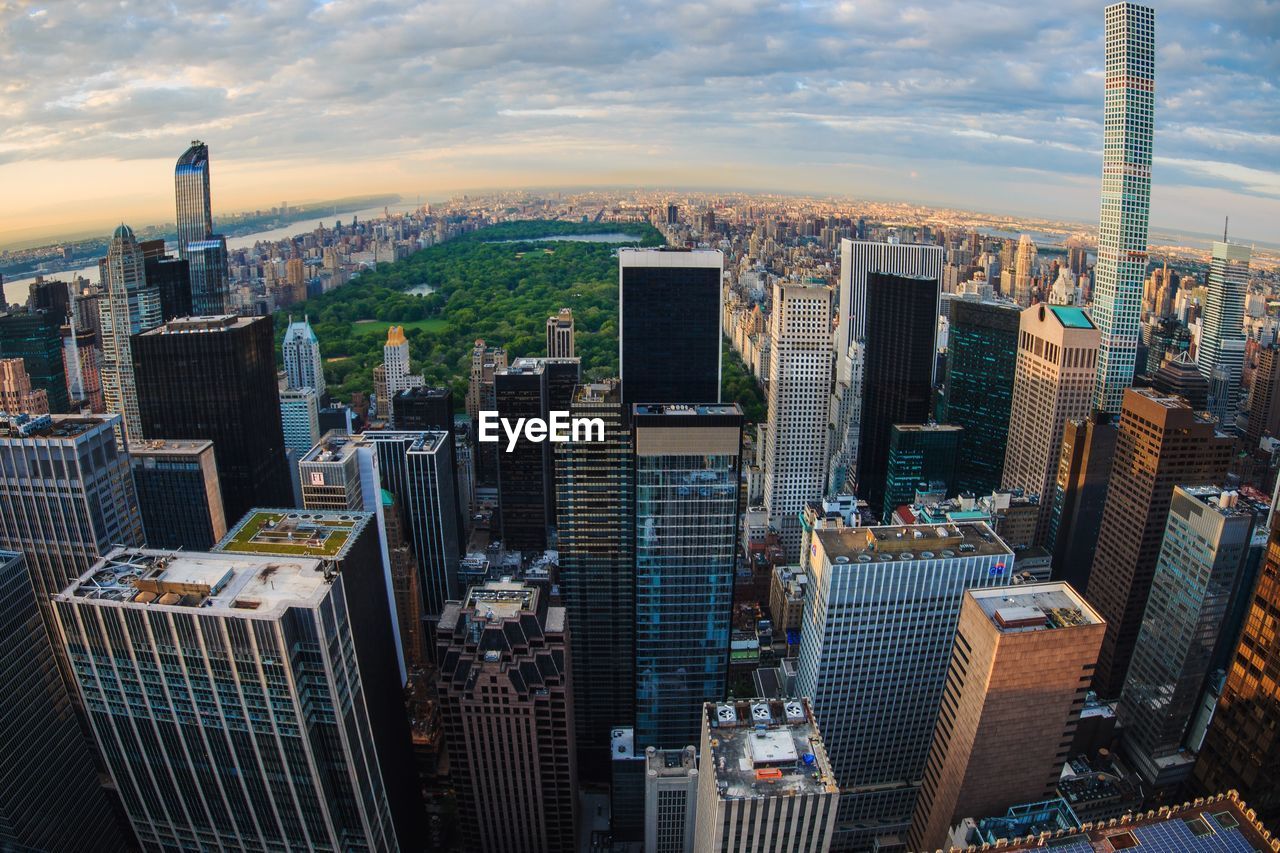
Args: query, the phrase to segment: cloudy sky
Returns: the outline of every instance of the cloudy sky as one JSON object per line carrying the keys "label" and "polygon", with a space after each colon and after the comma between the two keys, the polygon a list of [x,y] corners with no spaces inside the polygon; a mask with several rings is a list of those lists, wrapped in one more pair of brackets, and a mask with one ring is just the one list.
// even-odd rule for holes
{"label": "cloudy sky", "polygon": [[[627,184],[819,192],[1086,220],[1096,220],[1102,127],[1102,2],[1074,0],[848,0],[832,3],[786,0],[560,0],[441,0],[126,2],[0,0],[0,244],[39,232],[95,228],[124,218],[140,225],[172,219],[172,163],[193,137],[212,146],[215,208],[231,211],[278,203],[386,191],[437,198],[472,187]],[[1280,0],[1161,0],[1157,4],[1157,127],[1154,224],[1212,233],[1228,213],[1239,236],[1280,240]]]}

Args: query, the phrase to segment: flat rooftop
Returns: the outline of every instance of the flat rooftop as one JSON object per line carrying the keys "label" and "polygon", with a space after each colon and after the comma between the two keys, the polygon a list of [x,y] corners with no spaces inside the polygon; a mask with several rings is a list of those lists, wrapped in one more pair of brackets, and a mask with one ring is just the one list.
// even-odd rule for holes
{"label": "flat rooftop", "polygon": [[90,431],[105,426],[115,415],[48,415],[36,416],[18,415],[11,413],[0,413],[0,438],[25,438],[33,436],[44,438],[73,439]]}
{"label": "flat rooftop", "polygon": [[1076,329],[1091,329],[1095,328],[1086,311],[1081,308],[1073,306],[1055,306],[1049,306],[1049,309],[1064,327]]}
{"label": "flat rooftop", "polygon": [[266,614],[288,605],[313,605],[325,597],[327,584],[321,560],[302,558],[279,559],[270,556],[116,548],[55,597],[59,600],[89,599],[136,607],[179,607],[201,613],[233,610],[247,615]]}
{"label": "flat rooftop", "polygon": [[702,771],[714,773],[719,796],[723,799],[746,799],[821,793],[836,793],[838,789],[817,725],[807,701],[796,699],[754,699],[742,701],[704,704],[704,712],[708,720],[712,766]]}
{"label": "flat rooftop", "polygon": [[468,609],[474,608],[478,614],[487,615],[491,614],[497,618],[513,618],[525,611],[534,611],[537,603],[537,588],[520,581],[505,580],[489,581],[483,585],[472,587],[468,592],[464,606]]}
{"label": "flat rooftop", "polygon": [[260,317],[246,317],[234,315],[204,315],[175,318],[155,328],[142,333],[147,336],[155,336],[173,334],[215,333],[231,329],[241,328],[264,319]]}
{"label": "flat rooftop", "polygon": [[1209,507],[1214,511],[1226,517],[1244,516],[1253,517],[1266,514],[1270,508],[1269,498],[1253,489],[1246,490],[1243,494],[1238,491],[1221,489],[1215,486],[1178,486],[1190,497]]}
{"label": "flat rooftop", "polygon": [[633,404],[633,412],[638,415],[667,415],[671,416],[680,415],[741,415],[741,410],[737,404],[704,404],[694,405],[672,404]]}
{"label": "flat rooftop", "polygon": [[363,432],[353,438],[357,444],[384,441],[392,442],[397,441],[408,443],[407,451],[433,453],[440,449],[449,438],[449,432],[441,430],[396,430],[370,429]]}
{"label": "flat rooftop", "polygon": [[304,454],[300,462],[342,465],[355,454],[358,446],[356,436],[332,431],[321,437],[319,442]]}
{"label": "flat rooftop", "polygon": [[995,626],[1003,633],[1021,633],[1102,624],[1102,619],[1069,584],[1060,581],[1036,584],[967,590],[966,595],[971,596]]}
{"label": "flat rooftop", "polygon": [[210,440],[155,439],[129,443],[128,451],[131,456],[175,456],[188,457],[200,454],[213,447]]}
{"label": "flat rooftop", "polygon": [[332,560],[345,558],[349,546],[370,522],[372,514],[358,511],[343,511],[275,509],[257,509],[249,511],[215,547],[215,551],[233,554],[275,555]]}
{"label": "flat rooftop", "polygon": [[1235,792],[1230,792],[1172,807],[1164,807],[1155,812],[1122,817],[1111,824],[1086,825],[1080,830],[1062,830],[1036,840],[1011,843],[1001,849],[1007,853],[1014,851],[1045,850],[1051,853],[1108,853],[1131,850],[1135,853],[1206,853],[1266,851],[1280,850],[1280,842],[1273,838],[1258,821],[1247,814],[1248,809]]}
{"label": "flat rooftop", "polygon": [[854,562],[867,563],[877,560],[885,562],[895,559],[923,559],[1001,555],[1013,556],[1013,552],[991,529],[984,521],[938,524],[894,525],[817,529],[814,534],[830,562]]}

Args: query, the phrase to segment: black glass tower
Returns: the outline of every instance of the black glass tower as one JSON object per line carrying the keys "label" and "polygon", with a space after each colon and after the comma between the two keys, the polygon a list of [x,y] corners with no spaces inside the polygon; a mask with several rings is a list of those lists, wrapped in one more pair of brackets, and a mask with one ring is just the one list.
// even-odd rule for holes
{"label": "black glass tower", "polygon": [[187,260],[170,256],[165,253],[165,245],[163,240],[142,241],[138,246],[143,250],[146,283],[150,286],[156,287],[159,293],[162,317],[166,321],[176,318],[188,316],[192,313],[189,264]]}
{"label": "black glass tower", "polygon": [[928,422],[936,358],[936,330],[938,318],[939,282],[936,278],[920,278],[871,272],[867,276],[865,352],[862,415],[857,472],[858,494],[873,507],[882,507],[891,432],[893,424],[915,424]]}
{"label": "black glass tower", "polygon": [[721,340],[720,315],[723,256],[719,251],[649,250],[623,250],[619,251],[620,276],[620,359],[623,403],[690,404],[720,401]]}
{"label": "black glass tower", "polygon": [[572,441],[555,446],[560,587],[572,631],[574,708],[580,774],[602,782],[607,779],[610,765],[610,734],[614,727],[634,725],[635,594],[630,430],[622,406],[618,381],[579,385],[570,408],[571,417],[598,418],[604,423],[604,441]]}
{"label": "black glass tower", "polygon": [[952,300],[944,394],[939,415],[942,422],[962,427],[964,431],[957,460],[957,489],[978,494],[988,493],[1001,485],[1011,408],[1020,314],[1020,307],[1013,303],[957,300]]}
{"label": "black glass tower", "polygon": [[0,358],[23,358],[33,388],[44,389],[47,394],[50,413],[64,413],[69,410],[69,398],[65,378],[61,329],[62,319],[55,311],[28,310],[9,313],[0,312]]}
{"label": "black glass tower", "polygon": [[150,439],[212,439],[225,512],[230,527],[253,506],[288,506],[293,504],[293,491],[286,457],[280,413],[271,317],[221,316],[177,319],[132,338],[132,353],[143,434]]}
{"label": "black glass tower", "polygon": [[[508,453],[506,436],[499,429],[498,464],[498,483],[502,538],[508,550],[539,551],[547,546],[547,526],[551,522],[549,492],[551,487],[549,442],[530,442],[522,436]],[[497,372],[494,378],[497,415],[513,424],[520,418],[546,418],[548,410],[548,389],[545,365],[542,359],[518,359],[510,366]]]}

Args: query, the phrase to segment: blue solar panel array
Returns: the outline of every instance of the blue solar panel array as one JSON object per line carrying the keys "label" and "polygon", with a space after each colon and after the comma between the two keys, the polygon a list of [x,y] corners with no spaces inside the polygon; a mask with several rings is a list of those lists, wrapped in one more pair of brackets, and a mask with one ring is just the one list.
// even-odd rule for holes
{"label": "blue solar panel array", "polygon": [[[1241,833],[1234,823],[1235,817],[1229,814],[1224,816],[1225,826],[1213,817],[1214,810],[1211,805],[1197,815],[1185,814],[1187,818],[1198,817],[1213,831],[1198,836],[1181,816],[1154,823],[1129,828],[1137,842],[1135,846],[1125,848],[1122,853],[1255,853],[1256,849]],[[1049,841],[1040,848],[1051,853],[1096,853],[1093,843],[1084,835],[1064,837]],[[1118,831],[1107,837],[1119,835]]]}

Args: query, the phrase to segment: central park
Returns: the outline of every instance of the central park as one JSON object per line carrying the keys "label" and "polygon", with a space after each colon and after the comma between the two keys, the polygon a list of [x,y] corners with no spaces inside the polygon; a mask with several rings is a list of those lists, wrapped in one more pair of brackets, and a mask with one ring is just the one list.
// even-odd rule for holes
{"label": "central park", "polygon": [[[307,315],[320,342],[329,393],[340,402],[373,388],[373,369],[380,361],[388,327],[401,324],[410,343],[413,372],[421,372],[428,386],[452,388],[455,404],[461,407],[469,380],[471,349],[476,338],[506,349],[510,358],[545,356],[545,319],[565,307],[573,309],[577,356],[581,358],[583,379],[594,380],[618,375],[618,275],[616,251],[619,246],[661,247],[663,236],[647,223],[594,223],[551,221],[522,221],[494,225],[418,251],[404,259],[364,271],[348,283],[275,314],[278,341],[283,335],[289,316]],[[764,420],[764,398],[753,377],[726,347],[722,381],[722,399],[740,403],[749,422]],[[589,240],[592,235],[612,237],[609,242]]]}

